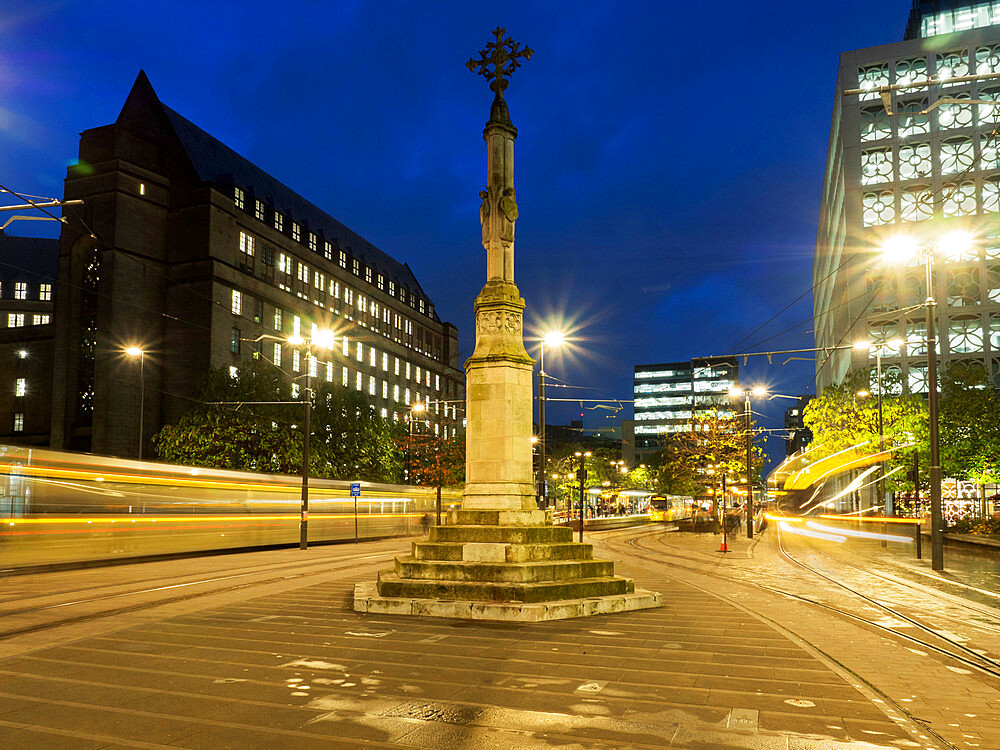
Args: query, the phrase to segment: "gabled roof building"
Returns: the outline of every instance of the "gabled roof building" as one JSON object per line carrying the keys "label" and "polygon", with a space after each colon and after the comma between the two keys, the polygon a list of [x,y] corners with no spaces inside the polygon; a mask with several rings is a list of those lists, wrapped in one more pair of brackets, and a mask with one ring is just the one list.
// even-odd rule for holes
{"label": "gabled roof building", "polygon": [[[59,287],[54,310],[55,343],[51,442],[54,447],[128,456],[137,454],[140,403],[137,362],[124,355],[124,349],[134,345],[144,350],[143,442],[151,456],[150,436],[182,415],[209,367],[238,369],[252,357],[261,357],[297,376],[308,366],[313,376],[361,391],[371,398],[384,417],[402,419],[415,401],[429,401],[429,429],[448,435],[462,419],[455,406],[464,398],[464,374],[458,369],[457,328],[439,319],[433,303],[409,268],[159,101],[145,74],[141,71],[115,123],[82,132],[78,163],[68,168],[65,199],[83,199],[84,205],[66,210],[72,220],[64,227],[59,246]],[[286,340],[296,334],[307,338],[316,327],[336,332],[336,349],[318,353],[311,362]]]}

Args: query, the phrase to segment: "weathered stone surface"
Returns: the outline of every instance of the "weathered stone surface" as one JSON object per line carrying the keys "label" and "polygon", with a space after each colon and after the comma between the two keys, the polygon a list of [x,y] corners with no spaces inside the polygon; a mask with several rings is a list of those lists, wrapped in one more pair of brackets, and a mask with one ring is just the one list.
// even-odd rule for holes
{"label": "weathered stone surface", "polygon": [[380,572],[377,583],[379,595],[388,597],[503,602],[519,601],[524,602],[539,602],[630,593],[635,588],[631,579],[607,576],[557,581],[519,582],[419,579],[402,579],[394,572]]}
{"label": "weathered stone surface", "polygon": [[423,579],[439,581],[512,582],[572,581],[586,578],[609,577],[613,575],[613,563],[605,560],[569,560],[508,563],[502,560],[497,562],[477,561],[435,561],[401,557],[395,560],[395,571],[402,579]]}
{"label": "weathered stone surface", "polygon": [[378,614],[395,614],[432,617],[447,617],[463,619],[521,622],[537,622],[635,610],[661,606],[661,594],[644,590],[635,590],[630,593],[534,603],[528,602],[495,602],[424,599],[381,596],[374,582],[356,583],[354,594],[354,611]]}
{"label": "weathered stone surface", "polygon": [[[587,543],[568,542],[566,543],[532,544],[514,544],[508,543],[503,545],[506,556],[505,561],[510,563],[551,560],[588,560],[593,558],[592,545]],[[459,561],[463,559],[463,552],[466,542],[437,542],[417,541],[412,543],[412,556],[419,560]]]}
{"label": "weathered stone surface", "polygon": [[442,526],[430,528],[429,542],[488,542],[514,544],[530,544],[567,543],[572,541],[573,530],[565,527],[541,526],[522,527],[518,526],[499,526],[495,527],[477,526]]}

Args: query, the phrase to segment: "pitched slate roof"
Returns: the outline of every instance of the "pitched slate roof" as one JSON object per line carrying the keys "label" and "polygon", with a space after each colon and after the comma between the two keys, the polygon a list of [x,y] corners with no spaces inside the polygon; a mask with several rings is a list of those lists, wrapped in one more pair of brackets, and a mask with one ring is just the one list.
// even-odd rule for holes
{"label": "pitched slate roof", "polygon": [[[204,183],[227,188],[233,186],[245,189],[250,199],[256,198],[303,226],[303,232],[311,231],[373,268],[378,273],[433,305],[406,263],[401,263],[384,252],[269,174],[169,107],[160,102],[144,72],[140,71],[129,97],[144,97],[148,104],[160,107],[188,157],[199,179]],[[431,317],[439,322],[436,310]],[[122,111],[129,108],[128,100]]]}

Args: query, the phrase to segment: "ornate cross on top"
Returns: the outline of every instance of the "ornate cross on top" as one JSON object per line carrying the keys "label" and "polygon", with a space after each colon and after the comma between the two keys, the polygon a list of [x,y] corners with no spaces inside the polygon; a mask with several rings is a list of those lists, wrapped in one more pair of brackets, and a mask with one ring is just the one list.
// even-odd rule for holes
{"label": "ornate cross on top", "polygon": [[504,38],[506,29],[498,27],[492,32],[497,39],[488,43],[485,49],[479,52],[480,59],[470,58],[466,64],[470,71],[484,76],[490,83],[490,89],[500,96],[509,84],[507,80],[522,63],[519,58],[528,59],[533,55],[533,50],[529,46],[519,50],[519,43],[514,42],[510,37]]}

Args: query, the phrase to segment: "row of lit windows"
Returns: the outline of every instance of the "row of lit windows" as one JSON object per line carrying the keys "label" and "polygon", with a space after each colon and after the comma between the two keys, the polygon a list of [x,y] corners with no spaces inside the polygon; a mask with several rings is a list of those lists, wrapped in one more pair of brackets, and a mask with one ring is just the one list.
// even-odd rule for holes
{"label": "row of lit windows", "polygon": [[957,217],[1000,212],[1000,178],[985,180],[979,188],[974,181],[944,184],[938,192],[928,185],[915,185],[899,191],[898,206],[894,190],[865,193],[862,197],[862,217],[864,226],[876,226],[902,222],[912,222],[928,220],[935,216]]}
{"label": "row of lit windows", "polygon": [[924,38],[937,35],[959,32],[1000,24],[1000,2],[984,0],[978,2],[970,3],[965,7],[943,10],[933,14],[926,15],[921,18],[920,31],[920,36]]}
{"label": "row of lit windows", "polygon": [[[860,96],[862,101],[880,99],[877,89],[894,84],[902,87],[901,92],[926,90],[926,85],[906,86],[911,83],[917,84],[933,76],[944,82],[944,91],[948,90],[947,80],[977,74],[1000,73],[1000,45],[983,45],[977,47],[971,65],[969,49],[933,53],[930,57],[934,64],[933,71],[928,68],[928,57],[922,56],[894,60],[892,64],[888,62],[866,65],[858,69],[858,87],[864,91]],[[890,67],[894,78],[890,81]]]}
{"label": "row of lit windows", "polygon": [[[1000,352],[1000,313],[993,313],[985,322],[981,315],[957,315],[949,318],[943,327],[942,334],[939,344],[947,342],[950,354],[978,353],[986,351],[987,346],[991,352]],[[900,356],[904,348],[908,356],[925,356],[927,348],[926,341],[926,325],[924,321],[909,321],[902,325],[894,320],[869,327],[873,341],[892,341],[898,338],[904,343],[895,347],[884,344],[880,346],[873,346],[871,353],[873,358],[879,349],[884,357]],[[900,330],[905,324],[905,331]]]}
{"label": "row of lit windows", "polygon": [[[26,282],[14,282],[13,287],[13,299],[20,300],[29,300],[29,284]],[[52,283],[40,283],[38,287],[37,299],[41,301],[51,301],[52,297]],[[4,285],[0,284],[0,296],[2,296],[3,286]]]}
{"label": "row of lit windows", "polygon": [[[902,382],[906,383],[910,393],[926,393],[928,389],[928,379],[927,366],[925,362],[908,363],[905,367],[897,364],[882,365],[882,379],[886,383],[885,392],[897,395],[902,391]],[[993,360],[990,366],[990,377],[994,387],[1000,388],[1000,360]],[[877,369],[873,365],[870,378],[873,388],[877,388],[878,378]],[[905,368],[905,378],[903,374]]]}
{"label": "row of lit windows", "polygon": [[861,185],[885,183],[896,180],[922,179],[937,175],[946,175],[966,172],[976,167],[981,170],[991,170],[1000,168],[1000,150],[996,136],[986,136],[981,139],[978,157],[975,150],[973,140],[968,138],[954,138],[942,142],[936,155],[928,143],[918,143],[902,145],[895,149],[890,148],[866,150],[861,153]]}
{"label": "row of lit windows", "polygon": [[[384,274],[376,271],[370,266],[351,256],[344,250],[336,248],[331,242],[320,238],[313,232],[303,232],[300,224],[292,221],[290,225],[292,240],[306,245],[312,252],[319,253],[321,243],[323,257],[329,261],[338,263],[340,267],[349,270],[356,276],[384,291],[423,314],[433,317],[433,306],[414,293],[401,286],[397,287],[394,281],[385,279]],[[240,231],[239,248],[244,257],[249,259],[254,257],[254,238],[245,232]],[[268,209],[262,201],[254,199],[254,217],[265,223]],[[234,201],[237,208],[246,210],[246,192],[237,187],[234,191]],[[284,219],[281,213],[275,210],[271,224],[275,230],[284,233]],[[267,259],[262,257],[265,264]]]}
{"label": "row of lit windows", "polygon": [[688,369],[682,369],[680,370],[637,371],[633,374],[635,379],[655,379],[681,377],[689,377],[692,372]]}
{"label": "row of lit windows", "polygon": [[[25,327],[29,318],[25,313],[8,313],[7,318],[7,328]],[[45,325],[50,323],[50,314],[44,313],[30,314],[31,325]]]}
{"label": "row of lit windows", "polygon": [[[321,308],[339,313],[367,328],[375,328],[388,337],[419,352],[436,358],[440,356],[440,346],[435,335],[423,328],[414,325],[413,321],[371,298],[317,269],[310,268],[307,264],[283,252],[277,256],[278,287]],[[239,252],[246,259],[240,264],[243,269],[252,271],[252,259],[254,252],[254,238],[240,230],[239,237]],[[393,297],[396,293],[395,283],[391,279],[388,283],[388,293]],[[268,248],[271,258],[265,265],[274,266],[273,248]],[[400,299],[405,302],[407,296],[406,290],[400,289]],[[422,300],[418,303],[420,312],[424,313],[424,304]],[[382,289],[382,278],[380,274],[378,287]],[[267,275],[270,281],[275,282],[272,274]],[[410,294],[411,307],[415,297]]]}

